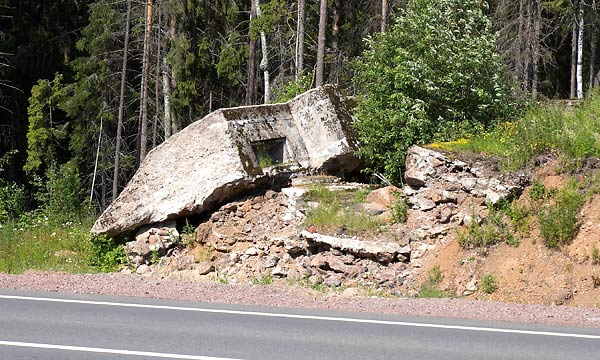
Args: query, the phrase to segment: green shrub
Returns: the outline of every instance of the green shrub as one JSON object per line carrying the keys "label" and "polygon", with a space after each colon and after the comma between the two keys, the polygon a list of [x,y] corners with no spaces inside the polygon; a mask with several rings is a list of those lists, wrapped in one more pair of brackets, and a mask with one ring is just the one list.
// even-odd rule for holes
{"label": "green shrub", "polygon": [[546,246],[550,248],[557,248],[570,242],[575,235],[578,227],[578,221],[577,216],[580,209],[584,202],[585,198],[579,191],[574,181],[569,181],[565,187],[552,196],[552,202],[543,207],[538,211],[537,218],[539,224],[541,235]]}
{"label": "green shrub", "polygon": [[16,219],[23,214],[25,201],[25,191],[23,187],[14,183],[9,183],[0,179],[0,223],[6,222],[10,219]]}
{"label": "green shrub", "polygon": [[465,230],[459,230],[457,233],[457,240],[462,247],[468,249],[479,248],[483,254],[486,252],[488,247],[501,242],[517,247],[519,243],[518,239],[514,237],[507,226],[504,221],[504,213],[501,208],[499,209],[493,206],[488,206],[488,216],[483,223],[479,223],[477,215],[473,215],[473,218]]}
{"label": "green shrub", "polygon": [[78,170],[75,163],[72,161],[59,166],[52,164],[46,172],[44,179],[35,176],[33,184],[36,189],[35,197],[38,202],[38,208],[42,210],[45,214],[53,220],[62,221],[73,220],[73,217],[78,216],[82,209],[81,193],[82,189]]}
{"label": "green shrub", "polygon": [[593,265],[597,265],[600,264],[600,256],[599,251],[595,244],[592,247],[591,255],[592,263]]}
{"label": "green shrub", "polygon": [[127,263],[127,258],[125,254],[124,248],[120,240],[102,235],[90,235],[89,239],[90,245],[88,256],[88,260],[91,266],[92,266],[103,272],[110,272],[116,270]]}
{"label": "green shrub", "polygon": [[367,48],[355,64],[356,74],[354,80],[363,94],[359,97],[355,114],[361,145],[358,155],[369,162],[372,172],[382,172],[390,181],[401,183],[401,173],[408,147],[417,143],[428,143],[434,140],[446,140],[474,132],[510,115],[518,108],[510,97],[511,88],[504,74],[502,60],[496,49],[496,34],[488,17],[484,15],[480,3],[475,0],[416,0],[410,1],[393,26],[385,32],[376,34],[366,40]]}
{"label": "green shrub", "polygon": [[484,276],[483,277],[481,281],[481,288],[485,293],[490,294],[496,291],[497,290],[497,286],[496,281],[493,275],[492,274],[488,274]]}
{"label": "green shrub", "polygon": [[397,200],[391,210],[392,214],[392,218],[395,222],[400,223],[405,223],[407,220],[407,213],[410,205],[406,197],[401,195],[397,195]]}
{"label": "green shrub", "polygon": [[307,72],[309,73],[300,74],[297,80],[288,82],[284,86],[282,90],[278,88],[273,88],[273,97],[275,103],[288,101],[301,94],[311,89],[313,77],[313,72]]}

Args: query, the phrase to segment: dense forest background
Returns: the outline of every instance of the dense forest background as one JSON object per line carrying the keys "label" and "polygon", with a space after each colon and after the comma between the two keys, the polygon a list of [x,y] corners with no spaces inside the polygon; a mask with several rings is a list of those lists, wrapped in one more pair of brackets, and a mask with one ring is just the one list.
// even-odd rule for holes
{"label": "dense forest background", "polygon": [[[346,96],[362,96],[366,88],[357,72],[367,73],[369,50],[373,54],[379,33],[389,31],[406,9],[408,1],[380,0],[245,0],[0,0],[0,185],[10,196],[0,194],[0,198],[22,203],[22,209],[31,209],[42,203],[61,210],[79,207],[83,198],[94,211],[104,209],[119,193],[148,151],[185,126],[217,108],[281,101],[309,88],[325,83],[336,83]],[[477,1],[478,10],[491,21],[496,53],[501,59],[514,96],[529,99],[584,98],[600,81],[599,28],[597,0],[494,0],[489,2]],[[58,193],[76,195],[54,201]]]}

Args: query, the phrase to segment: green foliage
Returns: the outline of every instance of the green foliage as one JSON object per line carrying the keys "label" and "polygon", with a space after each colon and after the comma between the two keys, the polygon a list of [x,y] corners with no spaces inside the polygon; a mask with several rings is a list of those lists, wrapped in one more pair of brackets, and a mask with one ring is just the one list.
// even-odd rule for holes
{"label": "green foliage", "polygon": [[81,221],[70,221],[62,223],[53,222],[47,217],[38,212],[24,214],[19,220],[10,220],[0,226],[0,272],[7,273],[20,273],[31,269],[47,271],[62,271],[74,273],[85,273],[101,271],[113,271],[117,269],[117,263],[122,265],[124,258],[123,248],[114,240],[103,237],[92,237],[88,232],[95,218],[85,218]]}
{"label": "green foliage", "polygon": [[307,72],[299,75],[297,79],[289,82],[285,84],[282,90],[277,88],[273,89],[273,95],[275,103],[282,102],[286,102],[303,93],[311,89],[313,77],[313,72]]}
{"label": "green foliage", "polygon": [[529,196],[532,200],[537,201],[541,200],[542,199],[546,196],[548,192],[543,183],[540,179],[536,178],[533,182],[533,183],[529,191]]}
{"label": "green foliage", "polygon": [[576,233],[578,228],[578,221],[577,216],[581,207],[584,203],[585,197],[579,190],[575,181],[571,179],[564,188],[554,193],[549,203],[541,207],[537,214],[537,218],[539,225],[542,237],[546,246],[550,248],[557,248],[566,244],[572,240]]}
{"label": "green foliage", "polygon": [[504,221],[504,213],[503,209],[488,205],[488,215],[484,222],[480,223],[477,215],[475,214],[465,230],[461,230],[457,231],[457,240],[462,247],[468,249],[479,248],[482,253],[486,252],[488,247],[503,241],[509,245],[517,247],[519,243],[518,239],[513,236],[508,227]]}
{"label": "green foliage", "polygon": [[252,280],[252,284],[255,285],[270,285],[273,283],[273,279],[271,275],[269,274],[259,277],[254,277]]}
{"label": "green foliage", "polygon": [[396,202],[391,209],[392,214],[392,218],[395,222],[400,223],[404,223],[408,220],[407,213],[410,205],[406,197],[398,193]]}
{"label": "green foliage", "polygon": [[48,165],[57,160],[57,147],[58,141],[64,139],[67,134],[66,128],[66,124],[59,122],[59,118],[55,114],[64,100],[66,94],[62,81],[62,75],[57,73],[52,81],[42,79],[38,81],[37,85],[33,86],[29,100],[28,114],[29,118],[29,126],[27,134],[27,140],[28,146],[27,153],[28,155],[24,170],[31,174],[36,172],[44,165]]}
{"label": "green foliage", "polygon": [[81,185],[78,170],[74,162],[72,161],[60,166],[53,164],[47,169],[44,180],[36,175],[34,178],[34,185],[36,189],[35,195],[40,210],[52,219],[60,221],[71,219],[79,214],[82,209],[81,194]]}
{"label": "green foliage", "polygon": [[510,87],[504,76],[501,58],[496,52],[496,35],[492,30],[490,21],[483,13],[477,0],[416,0],[410,2],[389,31],[377,34],[367,39],[367,49],[356,63],[356,83],[363,92],[356,109],[357,126],[362,146],[358,154],[369,162],[373,171],[382,172],[392,181],[399,182],[407,148],[416,143],[426,143],[450,138],[477,130],[511,114],[515,108],[510,97]]}
{"label": "green foliage", "polygon": [[596,265],[600,264],[600,254],[598,249],[595,244],[592,247],[591,255],[592,265]]}
{"label": "green foliage", "polygon": [[14,183],[9,183],[0,178],[0,224],[6,222],[10,219],[15,219],[22,215],[24,211],[25,197],[26,199],[24,187]]}
{"label": "green foliage", "polygon": [[496,291],[497,290],[497,286],[495,278],[492,274],[487,274],[482,278],[481,283],[481,288],[485,293],[490,294]]}
{"label": "green foliage", "polygon": [[328,231],[337,231],[341,229],[348,234],[356,234],[363,232],[375,233],[380,229],[381,221],[372,216],[354,211],[351,206],[352,197],[345,199],[339,191],[334,192],[322,186],[307,191],[306,198],[317,203],[316,207],[312,208],[307,211],[305,223],[313,225],[318,229]]}
{"label": "green foliage", "polygon": [[430,270],[427,278],[421,287],[416,297],[423,298],[441,298],[451,296],[452,294],[439,289],[439,284],[443,277],[439,265],[435,265]]}
{"label": "green foliage", "polygon": [[526,232],[529,230],[529,226],[530,212],[527,206],[520,206],[516,200],[506,207],[505,212],[512,224],[514,229],[517,231]]}
{"label": "green foliage", "polygon": [[123,265],[127,264],[127,258],[121,241],[115,238],[107,237],[103,235],[89,235],[90,248],[88,254],[88,263],[92,266],[103,272],[109,272],[118,270]]}

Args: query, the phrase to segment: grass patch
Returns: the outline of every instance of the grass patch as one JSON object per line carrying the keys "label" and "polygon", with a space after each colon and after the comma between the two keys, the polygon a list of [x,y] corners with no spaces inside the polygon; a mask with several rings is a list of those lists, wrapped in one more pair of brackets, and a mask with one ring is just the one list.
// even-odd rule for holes
{"label": "grass patch", "polygon": [[32,269],[46,271],[60,271],[72,273],[85,273],[117,270],[125,261],[123,248],[116,240],[104,237],[91,236],[89,232],[94,220],[92,217],[63,223],[54,223],[44,216],[37,213],[30,213],[19,221],[11,220],[2,224],[0,228],[0,272],[16,274]]}
{"label": "grass patch", "polygon": [[592,246],[591,257],[592,265],[596,265],[600,264],[600,256],[599,251],[595,244]]}
{"label": "grass patch", "polygon": [[569,243],[576,234],[578,227],[578,213],[585,200],[585,196],[580,192],[575,181],[571,179],[564,188],[552,194],[548,203],[542,205],[537,214],[537,219],[539,224],[541,235],[546,246],[550,248],[557,248]]}
{"label": "grass patch", "polygon": [[353,202],[353,197],[340,191],[332,191],[323,186],[319,186],[307,192],[306,199],[317,202],[317,206],[307,211],[305,223],[314,225],[317,229],[327,231],[337,231],[341,229],[346,233],[351,235],[355,235],[366,232],[371,233],[377,233],[382,223],[378,218],[356,211],[352,208]]}
{"label": "grass patch", "polygon": [[491,130],[465,139],[448,143],[436,144],[437,146],[450,150],[463,150],[494,155],[500,157],[502,169],[509,170],[522,168],[536,156],[553,152],[560,154],[572,163],[579,164],[587,157],[600,157],[600,120],[600,92],[596,91],[594,95],[586,99],[584,103],[573,110],[554,104],[544,104],[531,106],[519,121],[501,123]]}
{"label": "grass patch", "polygon": [[478,220],[478,216],[474,213],[473,218],[466,228],[467,229],[457,231],[457,240],[462,248],[470,249],[479,248],[481,253],[484,254],[487,252],[487,248],[497,243],[504,242],[516,248],[519,244],[519,240],[511,232],[508,226],[504,221],[505,211],[502,206],[494,206],[488,205],[489,214],[485,221],[480,224]]}
{"label": "grass patch", "polygon": [[439,265],[434,265],[430,270],[427,278],[421,287],[417,295],[415,295],[419,298],[437,298],[450,297],[454,295],[454,294],[439,289],[439,284],[443,277]]}

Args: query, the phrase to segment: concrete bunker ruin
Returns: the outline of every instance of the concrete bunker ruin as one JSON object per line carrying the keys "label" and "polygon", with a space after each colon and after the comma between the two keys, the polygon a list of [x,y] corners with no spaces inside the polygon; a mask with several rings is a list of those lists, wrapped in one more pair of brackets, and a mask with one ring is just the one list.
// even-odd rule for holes
{"label": "concrete bunker ruin", "polygon": [[155,223],[204,212],[244,192],[266,183],[275,176],[288,175],[298,171],[327,173],[341,175],[353,173],[362,163],[353,156],[358,143],[351,125],[351,115],[334,86],[324,86],[309,91],[286,103],[221,109],[213,112],[193,123],[151,151],[120,195],[97,220],[92,229],[93,233],[113,235],[138,228],[143,225]]}

